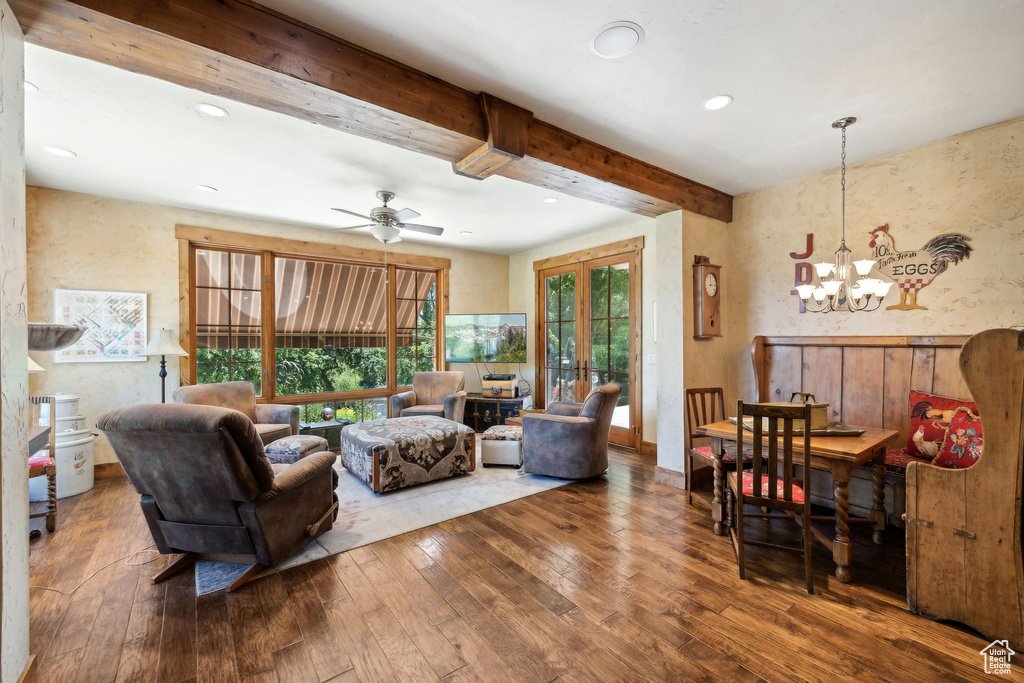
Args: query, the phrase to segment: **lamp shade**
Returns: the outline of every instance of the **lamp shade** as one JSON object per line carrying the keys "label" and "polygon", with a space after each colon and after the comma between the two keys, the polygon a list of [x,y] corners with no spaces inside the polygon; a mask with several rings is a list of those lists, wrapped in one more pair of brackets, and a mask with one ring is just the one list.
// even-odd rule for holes
{"label": "lamp shade", "polygon": [[28,373],[32,374],[45,372],[45,369],[39,365],[30,357],[28,357],[27,360]]}
{"label": "lamp shade", "polygon": [[178,343],[177,336],[173,331],[165,328],[161,328],[158,334],[151,341],[143,351],[141,355],[150,356],[188,356],[188,354]]}

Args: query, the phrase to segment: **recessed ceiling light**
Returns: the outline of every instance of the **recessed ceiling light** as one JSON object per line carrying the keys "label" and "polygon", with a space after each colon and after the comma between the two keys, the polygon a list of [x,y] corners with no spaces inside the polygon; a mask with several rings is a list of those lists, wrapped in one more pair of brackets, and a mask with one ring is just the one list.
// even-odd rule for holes
{"label": "recessed ceiling light", "polygon": [[463,230],[465,231],[460,231],[460,235],[467,236],[471,236],[473,233],[470,231],[469,231]]}
{"label": "recessed ceiling light", "polygon": [[210,193],[214,193],[218,192],[218,189],[212,186],[206,185],[196,185],[195,188],[200,191]]}
{"label": "recessed ceiling light", "polygon": [[59,157],[66,158],[74,158],[78,156],[75,152],[62,148],[49,146],[42,148],[47,152]]}
{"label": "recessed ceiling light", "polygon": [[556,203],[560,200],[556,197],[547,197],[542,200],[546,203]]}
{"label": "recessed ceiling light", "polygon": [[718,95],[712,97],[705,101],[703,105],[706,110],[719,110],[729,105],[734,99],[728,95]]}
{"label": "recessed ceiling light", "polygon": [[216,105],[205,103],[201,103],[195,107],[198,112],[212,117],[221,118],[228,116],[228,112],[224,109]]}
{"label": "recessed ceiling light", "polygon": [[608,59],[622,58],[633,51],[644,41],[644,31],[637,23],[626,21],[618,21],[603,26],[591,42],[591,50],[597,56]]}
{"label": "recessed ceiling light", "polygon": [[39,88],[34,84],[28,81],[24,81],[24,88],[26,92],[30,92],[34,93],[39,91]]}

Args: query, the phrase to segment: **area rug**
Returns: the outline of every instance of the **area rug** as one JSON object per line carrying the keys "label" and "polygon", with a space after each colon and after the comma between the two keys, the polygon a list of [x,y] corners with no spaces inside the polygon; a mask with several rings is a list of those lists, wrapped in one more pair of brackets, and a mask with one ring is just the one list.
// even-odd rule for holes
{"label": "area rug", "polygon": [[[381,494],[374,494],[367,485],[352,475],[338,463],[334,467],[339,473],[338,495],[340,506],[339,516],[332,529],[307,545],[305,549],[285,562],[267,571],[272,572],[299,565],[421,528],[558,487],[569,482],[525,473],[509,467],[482,467],[478,452],[476,469],[473,473]],[[204,561],[195,564],[196,593],[201,595],[225,588],[244,571],[247,565]]]}

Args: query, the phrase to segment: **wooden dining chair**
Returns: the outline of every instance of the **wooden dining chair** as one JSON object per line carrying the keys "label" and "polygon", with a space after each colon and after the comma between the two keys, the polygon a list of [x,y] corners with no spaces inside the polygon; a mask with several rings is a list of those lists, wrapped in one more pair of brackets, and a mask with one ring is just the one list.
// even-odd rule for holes
{"label": "wooden dining chair", "polygon": [[[737,409],[737,448],[742,450],[745,437],[751,442],[753,454],[752,468],[744,471],[742,463],[737,463],[735,471],[729,473],[728,484],[736,504],[732,516],[734,528],[730,527],[730,536],[737,558],[740,579],[745,579],[745,544],[803,553],[807,593],[813,593],[812,559],[812,537],[810,499],[810,430],[811,410],[809,405],[791,407],[762,404],[746,404],[740,399]],[[745,517],[793,519],[803,528],[800,547],[744,539],[744,521]],[[793,479],[794,451],[794,420],[802,420],[802,453],[803,481]],[[748,436],[743,425],[743,417],[753,417],[752,433]],[[760,508],[759,513],[744,513],[745,504]],[[782,450],[780,463],[779,442],[780,433],[782,438]],[[764,457],[765,436],[767,440],[767,458]],[[784,472],[779,476],[779,464]]]}
{"label": "wooden dining chair", "polygon": [[[694,440],[704,438],[697,431],[700,427],[726,418],[724,406],[724,393],[721,387],[685,389],[686,438],[685,483],[689,505],[693,503],[692,492],[692,480],[694,468],[694,458],[699,458],[713,465],[714,456],[711,445],[694,446]],[[723,463],[733,465],[736,461],[736,450],[730,446],[725,449]],[[744,462],[747,467],[751,462],[750,452],[744,454]]]}

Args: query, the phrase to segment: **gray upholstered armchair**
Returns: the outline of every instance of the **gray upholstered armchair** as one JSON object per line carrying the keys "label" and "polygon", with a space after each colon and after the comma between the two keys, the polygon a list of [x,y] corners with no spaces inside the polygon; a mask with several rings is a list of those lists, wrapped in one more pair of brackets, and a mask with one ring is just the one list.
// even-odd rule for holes
{"label": "gray upholstered armchair", "polygon": [[173,392],[172,399],[173,403],[215,406],[228,408],[239,411],[248,417],[255,427],[264,445],[269,444],[278,439],[299,434],[299,406],[277,404],[257,404],[253,386],[247,381],[230,382],[182,386]]}
{"label": "gray upholstered armchair", "polygon": [[608,441],[612,417],[621,389],[617,383],[609,383],[591,391],[583,403],[556,402],[548,405],[546,413],[528,413],[523,416],[523,442],[524,472],[566,479],[583,479],[603,474],[608,468]]}
{"label": "gray upholstered armchair", "polygon": [[465,384],[465,374],[460,371],[437,371],[433,372],[418,372],[413,375],[413,390],[391,396],[391,417],[429,415],[441,417],[461,423],[463,419],[466,399]]}
{"label": "gray upholstered armchair", "polygon": [[141,506],[157,549],[163,554],[183,554],[153,579],[154,584],[202,558],[252,564],[229,588],[233,590],[265,568],[281,563],[332,527],[338,511],[337,487],[338,475],[333,468],[336,455],[327,452],[310,455],[290,465],[271,465],[253,423],[242,413],[227,408],[199,405],[149,404],[107,411],[98,418],[97,425],[107,436],[132,485],[141,496]]}

